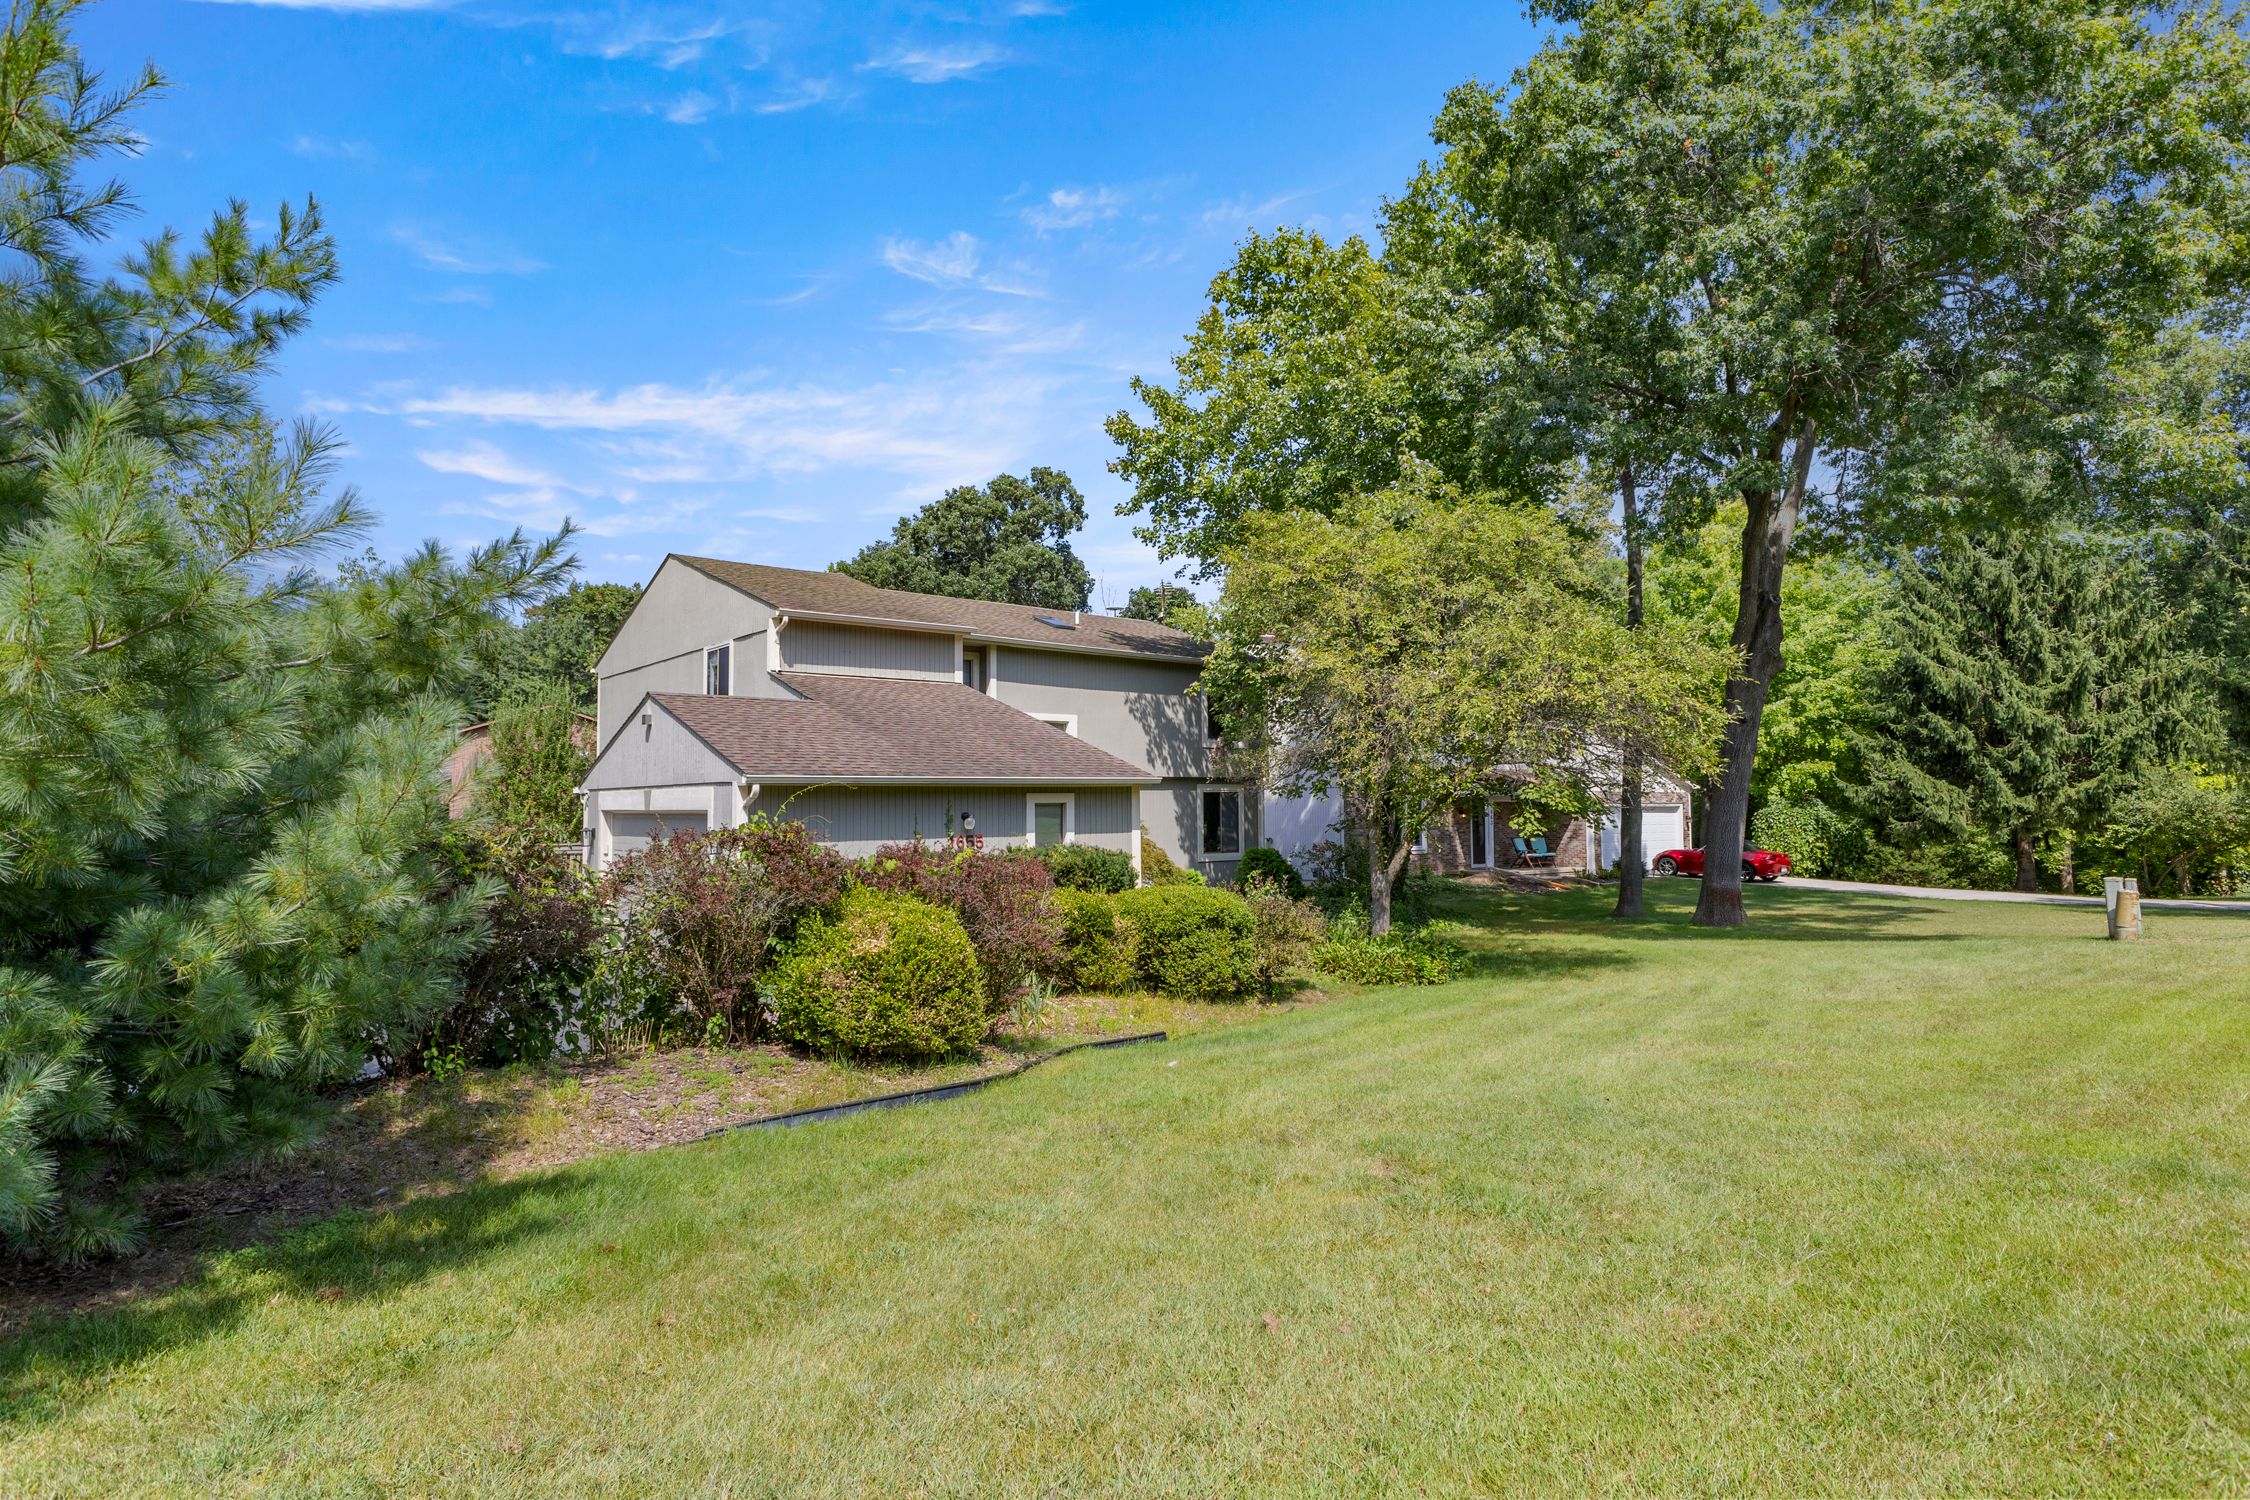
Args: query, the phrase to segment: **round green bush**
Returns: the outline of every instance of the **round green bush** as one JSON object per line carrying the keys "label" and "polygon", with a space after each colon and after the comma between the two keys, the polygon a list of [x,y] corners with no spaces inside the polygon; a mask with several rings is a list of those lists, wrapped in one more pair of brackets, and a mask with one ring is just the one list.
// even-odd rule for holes
{"label": "round green bush", "polygon": [[1063,916],[1063,977],[1072,987],[1083,992],[1114,993],[1132,989],[1136,978],[1135,944],[1133,927],[1119,919],[1116,904],[1111,895],[1096,891],[1059,888],[1054,895]]}
{"label": "round green bush", "polygon": [[1240,995],[1257,985],[1258,975],[1254,920],[1247,902],[1231,891],[1192,885],[1172,885],[1131,890],[1112,897],[1118,917],[1133,930],[1139,978],[1162,993],[1190,999],[1226,999]]}
{"label": "round green bush", "polygon": [[1293,899],[1300,898],[1306,894],[1305,882],[1287,858],[1274,848],[1259,846],[1245,851],[1238,864],[1234,883],[1241,888],[1247,888],[1254,880],[1263,878],[1280,887]]}
{"label": "round green bush", "polygon": [[772,967],[769,988],[780,1036],[814,1051],[875,1058],[919,1059],[959,1052],[977,1045],[989,1023],[977,956],[959,919],[951,912],[911,896],[858,889],[846,897],[832,917],[814,918],[803,926]]}
{"label": "round green bush", "polygon": [[1131,856],[1123,851],[1086,844],[1065,843],[1047,846],[1038,851],[1038,857],[1046,864],[1056,888],[1113,893],[1132,888],[1136,882]]}

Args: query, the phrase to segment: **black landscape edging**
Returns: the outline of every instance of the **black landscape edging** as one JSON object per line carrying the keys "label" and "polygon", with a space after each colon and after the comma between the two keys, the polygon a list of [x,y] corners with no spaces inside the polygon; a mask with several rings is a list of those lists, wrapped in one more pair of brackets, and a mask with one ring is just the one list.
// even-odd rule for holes
{"label": "black landscape edging", "polygon": [[730,1133],[770,1127],[790,1127],[867,1111],[944,1099],[975,1091],[1021,1074],[1048,1061],[1080,1050],[1101,1049],[1168,1040],[1168,1032],[1158,1031],[1074,1043],[1034,1057],[1004,1071],[952,1083],[777,1114],[719,1127],[696,1139],[710,1139]]}

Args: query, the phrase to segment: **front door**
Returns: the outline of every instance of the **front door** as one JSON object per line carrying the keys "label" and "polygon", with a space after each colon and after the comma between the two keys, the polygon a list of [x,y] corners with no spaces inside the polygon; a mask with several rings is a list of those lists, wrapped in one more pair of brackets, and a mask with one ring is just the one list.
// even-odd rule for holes
{"label": "front door", "polygon": [[1490,846],[1490,815],[1488,811],[1481,810],[1472,814],[1470,820],[1470,864],[1474,867],[1486,867],[1491,863]]}
{"label": "front door", "polygon": [[1033,841],[1038,848],[1062,844],[1066,837],[1068,804],[1061,801],[1035,800],[1032,805]]}

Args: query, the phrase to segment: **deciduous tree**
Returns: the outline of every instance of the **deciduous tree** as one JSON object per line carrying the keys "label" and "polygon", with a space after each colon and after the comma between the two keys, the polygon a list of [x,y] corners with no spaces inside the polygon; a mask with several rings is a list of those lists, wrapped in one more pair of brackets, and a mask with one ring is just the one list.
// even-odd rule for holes
{"label": "deciduous tree", "polygon": [[1585,543],[1545,508],[1468,499],[1424,468],[1411,468],[1399,486],[1337,505],[1327,516],[1252,513],[1241,518],[1241,543],[1223,556],[1228,577],[1216,611],[1217,644],[1204,681],[1243,741],[1234,753],[1265,783],[1289,792],[1339,790],[1371,837],[1371,920],[1376,932],[1388,930],[1391,885],[1404,868],[1414,836],[1463,797],[1485,793],[1504,775],[1581,804],[1613,751],[1634,752],[1693,770],[1706,762],[1719,725],[1717,704],[1697,689],[1717,671],[1716,651],[1676,630],[1629,630],[1592,585]]}
{"label": "deciduous tree", "polygon": [[870,545],[834,568],[876,586],[925,593],[1073,610],[1086,608],[1093,588],[1090,573],[1071,548],[1070,538],[1085,525],[1085,503],[1066,473],[1035,466],[1027,479],[1002,473],[983,486],[958,485],[920,511],[897,522],[890,540]]}

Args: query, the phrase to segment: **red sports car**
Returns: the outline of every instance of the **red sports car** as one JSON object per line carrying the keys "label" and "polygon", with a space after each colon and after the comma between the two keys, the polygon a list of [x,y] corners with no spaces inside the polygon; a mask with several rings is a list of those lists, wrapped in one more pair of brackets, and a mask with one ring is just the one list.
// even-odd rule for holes
{"label": "red sports car", "polygon": [[[1772,882],[1791,872],[1792,865],[1784,853],[1746,847],[1742,856],[1741,876],[1744,881],[1758,880]],[[1682,875],[1703,876],[1705,867],[1705,853],[1702,848],[1668,850],[1659,854],[1652,863],[1653,872],[1660,876]]]}

